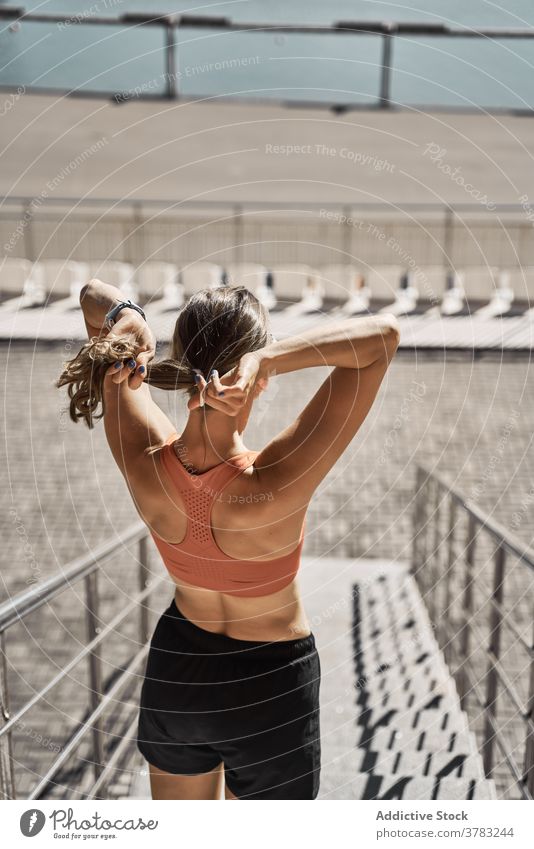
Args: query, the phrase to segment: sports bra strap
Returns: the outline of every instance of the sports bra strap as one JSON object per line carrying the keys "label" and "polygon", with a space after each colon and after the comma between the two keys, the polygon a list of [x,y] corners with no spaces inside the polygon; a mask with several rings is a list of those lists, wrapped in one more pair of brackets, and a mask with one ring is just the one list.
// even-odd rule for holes
{"label": "sports bra strap", "polygon": [[232,480],[252,464],[259,451],[248,451],[236,456],[233,460],[223,462],[204,472],[197,474],[188,471],[173,449],[173,443],[179,435],[175,433],[166,440],[162,456],[162,462],[174,485],[184,502],[188,521],[186,535],[183,542],[188,541],[202,547],[216,544],[211,531],[211,513],[214,501]]}

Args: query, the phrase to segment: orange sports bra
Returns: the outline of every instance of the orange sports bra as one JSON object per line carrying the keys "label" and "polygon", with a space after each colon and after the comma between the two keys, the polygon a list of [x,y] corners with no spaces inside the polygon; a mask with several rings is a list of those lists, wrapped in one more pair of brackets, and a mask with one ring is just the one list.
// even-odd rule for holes
{"label": "orange sports bra", "polygon": [[151,531],[151,535],[167,569],[172,576],[195,586],[241,597],[258,597],[275,593],[291,583],[298,571],[304,539],[304,521],[298,547],[287,555],[268,561],[260,561],[236,559],[225,554],[216,543],[211,528],[211,514],[213,503],[230,481],[252,465],[259,452],[255,451],[243,452],[202,473],[188,471],[174,451],[173,444],[179,436],[175,431],[166,441],[160,455],[162,464],[184,504],[188,523],[184,540],[178,544],[166,542]]}

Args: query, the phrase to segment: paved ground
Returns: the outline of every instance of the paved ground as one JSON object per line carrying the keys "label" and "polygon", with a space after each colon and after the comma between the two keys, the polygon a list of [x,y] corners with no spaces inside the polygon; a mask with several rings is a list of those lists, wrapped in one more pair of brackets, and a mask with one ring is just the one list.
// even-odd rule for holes
{"label": "paved ground", "polygon": [[[439,467],[476,502],[530,543],[534,521],[531,508],[533,471],[531,421],[528,410],[530,382],[527,360],[467,360],[401,354],[393,365],[368,422],[319,489],[310,508],[305,553],[308,557],[380,557],[407,560],[411,551],[411,521],[415,460],[423,460]],[[25,344],[3,345],[5,440],[3,446],[6,483],[2,490],[2,598],[26,587],[28,581],[56,572],[69,559],[116,535],[137,518],[121,476],[111,464],[101,425],[92,432],[69,423],[62,410],[64,401],[51,382],[70,353],[63,345]],[[36,615],[9,640],[10,680],[15,706],[72,654],[84,637],[84,625],[76,598],[80,589],[70,589],[54,609]],[[87,681],[80,671],[50,695],[48,712],[34,711],[17,733],[16,758],[25,764],[18,769],[23,791],[42,769],[82,711],[87,698]],[[298,412],[326,372],[312,371],[278,379],[255,413],[250,428],[250,446],[257,448]],[[136,552],[127,550],[105,568],[102,579],[106,600],[105,619],[136,586]],[[106,672],[113,675],[137,645],[135,622],[128,622],[108,645]],[[181,426],[184,406],[176,397],[158,395]],[[154,604],[154,617],[164,604],[165,593]],[[75,782],[75,773],[64,780],[71,788]],[[154,556],[153,570],[161,575],[161,568]],[[273,402],[282,413],[271,416]],[[35,744],[39,734],[51,739]]]}
{"label": "paved ground", "polygon": [[[396,205],[408,202],[471,204],[483,213],[493,203],[520,204],[520,197],[534,198],[534,177],[530,159],[534,130],[532,123],[517,115],[501,120],[492,115],[428,114],[414,110],[402,113],[379,110],[333,116],[323,109],[303,108],[292,110],[275,106],[226,103],[148,103],[135,100],[118,108],[95,100],[27,95],[16,100],[6,125],[0,193],[33,198],[65,197],[74,199],[124,197],[168,199],[171,205],[187,198],[226,202],[271,202],[344,203],[373,202]],[[81,154],[77,167],[67,166]]]}

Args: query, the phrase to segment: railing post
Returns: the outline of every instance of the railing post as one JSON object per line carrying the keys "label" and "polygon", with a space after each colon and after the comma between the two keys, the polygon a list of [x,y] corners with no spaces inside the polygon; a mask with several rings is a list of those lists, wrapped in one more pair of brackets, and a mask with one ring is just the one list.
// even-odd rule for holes
{"label": "railing post", "polygon": [[391,62],[392,62],[392,45],[394,36],[391,32],[383,33],[380,86],[379,103],[380,108],[390,108],[390,98]]}
{"label": "railing post", "polygon": [[468,517],[468,528],[466,546],[465,569],[465,577],[462,607],[462,623],[460,644],[461,652],[459,667],[459,681],[460,701],[462,708],[466,709],[468,689],[468,674],[465,667],[465,663],[468,659],[470,649],[471,627],[470,622],[473,610],[473,588],[474,578],[473,573],[476,542],[476,525],[474,516],[469,512]]}
{"label": "railing post", "polygon": [[441,504],[440,500],[441,492],[441,488],[437,478],[434,482],[435,493],[434,510],[434,529],[432,555],[432,566],[430,571],[432,584],[430,597],[431,601],[431,619],[433,623],[441,618],[441,611],[439,608],[439,600],[438,587],[440,580],[440,566],[441,556],[440,533]]}
{"label": "railing post", "polygon": [[[149,559],[147,541],[147,536],[143,536],[139,541],[139,588],[141,591],[148,587],[149,583]],[[140,634],[139,632],[140,644],[143,645],[149,638],[149,610],[148,603],[151,596],[147,596],[140,604]]]}
{"label": "railing post", "polygon": [[411,573],[417,580],[417,574],[419,570],[420,564],[419,548],[421,528],[421,508],[422,496],[421,492],[423,480],[423,471],[421,467],[417,467],[416,474],[416,489],[414,501],[413,520],[412,531],[413,535],[412,540],[412,556]]}
{"label": "railing post", "polygon": [[495,667],[500,657],[501,630],[502,620],[501,606],[503,598],[505,560],[506,556],[503,545],[499,545],[496,549],[494,561],[494,572],[492,597],[496,605],[491,606],[489,644],[488,646],[489,660],[486,685],[486,698],[484,722],[483,763],[486,777],[491,777],[493,764],[494,732],[490,719],[497,715],[498,675]]}
{"label": "railing post", "polygon": [[451,588],[453,571],[455,562],[455,536],[456,514],[456,502],[453,496],[449,492],[449,514],[447,548],[447,564],[445,580],[445,587],[444,608],[441,612],[441,616],[440,620],[441,624],[442,644],[446,661],[448,663],[451,655],[450,636],[453,632],[451,625],[451,606],[452,592]]}
{"label": "railing post", "polygon": [[[87,616],[87,635],[88,641],[93,640],[100,633],[99,618],[99,600],[98,595],[97,572],[93,571],[85,577],[86,606]],[[98,644],[88,655],[89,668],[90,703],[92,711],[97,708],[101,700],[103,690],[102,681],[101,648]],[[104,755],[102,718],[100,716],[95,722],[92,729],[93,745],[93,762],[95,778],[98,778],[103,768]]]}
{"label": "railing post", "polygon": [[525,751],[524,772],[524,777],[526,785],[531,797],[534,798],[534,733],[533,729],[534,721],[534,632],[533,630],[531,649],[528,704],[527,709],[527,731]]}
{"label": "railing post", "polygon": [[[11,732],[9,729],[0,739],[0,789],[3,800],[16,799],[11,739]],[[5,633],[3,630],[0,635],[0,650],[1,654],[0,661],[0,721],[2,724],[10,719],[6,653]]]}

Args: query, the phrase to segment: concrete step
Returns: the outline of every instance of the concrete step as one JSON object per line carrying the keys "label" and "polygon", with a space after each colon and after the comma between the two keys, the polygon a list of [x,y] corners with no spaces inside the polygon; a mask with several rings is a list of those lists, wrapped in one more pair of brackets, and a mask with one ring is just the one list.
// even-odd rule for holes
{"label": "concrete step", "polygon": [[433,729],[429,731],[409,730],[403,731],[386,729],[378,729],[373,736],[373,748],[380,752],[389,751],[426,751],[455,753],[459,751],[467,751],[473,755],[478,753],[478,748],[474,735],[470,732],[459,733],[452,731]]}
{"label": "concrete step", "polygon": [[417,775],[443,778],[447,777],[484,779],[480,758],[468,750],[460,751],[454,753],[410,750],[390,751],[376,751],[372,749],[357,749],[355,757],[355,772],[362,772],[398,775]]}
{"label": "concrete step", "polygon": [[450,687],[450,693],[456,693],[455,685],[447,671],[438,668],[430,670],[428,674],[421,675],[416,673],[412,675],[407,671],[400,671],[393,674],[382,673],[378,671],[361,676],[356,679],[355,687],[359,694],[367,694],[372,698],[382,698],[387,694],[414,694],[419,696],[424,694],[428,696],[446,686]]}
{"label": "concrete step", "polygon": [[440,779],[424,776],[408,776],[385,774],[368,774],[362,773],[354,778],[351,785],[352,798],[363,800],[381,799],[428,800],[469,800],[492,799],[496,798],[496,792],[492,782],[485,779],[479,780],[472,778],[465,779],[451,778]]}
{"label": "concrete step", "polygon": [[394,708],[405,711],[410,710],[423,709],[437,698],[441,697],[440,705],[441,709],[449,711],[456,710],[461,710],[459,700],[453,681],[449,679],[438,683],[430,690],[423,689],[415,690],[392,689],[388,688],[381,691],[361,690],[358,695],[357,702],[363,710],[386,708]]}
{"label": "concrete step", "polygon": [[363,708],[357,718],[357,724],[375,728],[385,727],[394,728],[400,731],[407,731],[411,729],[423,730],[433,728],[441,730],[469,731],[466,717],[458,708],[456,702],[445,697],[441,694],[430,695],[427,700],[413,708],[401,708],[393,706]]}

